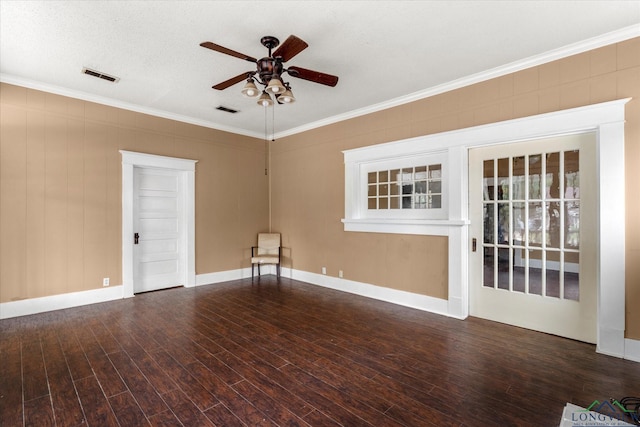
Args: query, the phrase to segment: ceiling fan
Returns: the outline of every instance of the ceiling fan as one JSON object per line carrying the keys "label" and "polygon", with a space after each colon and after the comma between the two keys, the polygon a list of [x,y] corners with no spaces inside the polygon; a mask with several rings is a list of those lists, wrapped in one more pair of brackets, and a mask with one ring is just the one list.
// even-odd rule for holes
{"label": "ceiling fan", "polygon": [[[250,97],[260,96],[258,104],[266,106],[274,104],[271,95],[273,95],[278,103],[291,103],[295,101],[288,82],[283,81],[282,76],[286,73],[290,76],[333,87],[338,83],[338,77],[329,74],[294,66],[285,68],[283,64],[288,61],[308,47],[306,42],[294,35],[290,35],[281,46],[277,37],[267,36],[261,38],[261,44],[268,49],[268,56],[258,59],[224,47],[208,41],[200,44],[200,46],[225,54],[239,58],[256,64],[256,70],[245,72],[213,86],[212,89],[223,90],[240,82],[246,80],[246,84],[242,91],[243,95]],[[264,90],[259,91],[255,83],[265,86]]]}

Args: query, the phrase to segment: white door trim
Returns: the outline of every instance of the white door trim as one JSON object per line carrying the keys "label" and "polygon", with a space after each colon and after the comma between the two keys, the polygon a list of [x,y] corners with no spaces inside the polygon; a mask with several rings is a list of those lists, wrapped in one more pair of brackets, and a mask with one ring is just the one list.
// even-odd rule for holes
{"label": "white door trim", "polygon": [[[598,213],[597,224],[597,347],[596,352],[623,358],[625,354],[625,204],[624,139],[625,105],[631,98],[623,99],[519,119],[468,129],[462,137],[462,143],[467,149],[490,145],[523,141],[563,134],[596,131],[598,135],[596,146],[597,196]],[[468,205],[468,188],[461,196],[463,204]],[[468,181],[468,165],[464,171]],[[467,164],[468,151],[464,157]],[[468,288],[466,293],[468,305]]]}
{"label": "white door trim", "polygon": [[187,287],[195,286],[195,164],[197,160],[182,159],[120,150],[122,157],[122,264],[123,286],[123,298],[134,297],[133,250],[133,195],[134,167],[150,167],[176,170],[182,173],[182,191],[184,195],[184,204],[180,207],[184,211],[182,228],[186,231],[186,237],[184,245],[180,250],[181,262],[185,265],[184,276],[181,281]]}
{"label": "white door trim", "polygon": [[[463,319],[469,315],[469,291],[468,284],[470,240],[468,234],[469,223],[468,208],[468,150],[472,148],[544,138],[557,135],[595,131],[598,136],[596,151],[598,180],[597,283],[598,312],[597,351],[622,358],[625,354],[625,205],[624,138],[625,105],[631,98],[607,102],[435,134],[344,151],[345,163],[345,231],[357,231],[414,234],[447,235],[449,243],[448,307],[445,315]],[[358,171],[361,163],[407,155],[435,153],[448,150],[449,188],[448,219],[442,220],[436,219],[420,223],[406,223],[393,218],[372,220],[359,218],[355,207],[360,201]]]}

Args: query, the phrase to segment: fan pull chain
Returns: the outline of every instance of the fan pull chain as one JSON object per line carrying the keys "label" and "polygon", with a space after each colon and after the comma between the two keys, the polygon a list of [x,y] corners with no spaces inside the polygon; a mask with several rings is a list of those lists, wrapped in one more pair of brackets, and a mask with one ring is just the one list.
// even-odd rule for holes
{"label": "fan pull chain", "polygon": [[264,120],[264,131],[265,139],[264,137],[265,143],[265,176],[269,175],[268,174],[268,170],[269,150],[268,140],[267,119],[267,108],[265,105],[264,110],[265,117]]}

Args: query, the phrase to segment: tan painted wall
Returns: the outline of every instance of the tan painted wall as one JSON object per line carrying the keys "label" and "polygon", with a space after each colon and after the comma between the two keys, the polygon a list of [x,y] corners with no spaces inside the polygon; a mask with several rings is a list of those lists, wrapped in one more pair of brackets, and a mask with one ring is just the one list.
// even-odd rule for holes
{"label": "tan painted wall", "polygon": [[636,195],[640,176],[640,55],[640,39],[633,39],[411,103],[281,139],[273,145],[272,160],[274,173],[272,187],[274,229],[282,232],[284,244],[290,247],[291,257],[288,261],[295,269],[317,272],[325,265],[330,276],[338,276],[338,270],[344,270],[344,278],[442,298],[446,297],[446,242],[445,238],[345,232],[340,220],[344,215],[344,171],[342,150],[468,127],[630,97],[635,98],[626,106],[626,207],[627,221],[626,266],[626,337],[640,340],[640,214],[640,199]]}
{"label": "tan painted wall", "polygon": [[268,229],[268,181],[264,173],[265,159],[264,142],[250,138],[6,84],[0,85],[0,302],[4,302],[100,288],[104,277],[109,277],[112,285],[121,284],[122,273],[121,228],[121,149],[198,160],[196,168],[196,274],[236,269],[248,265],[248,254],[258,232]]}
{"label": "tan painted wall", "polygon": [[[0,302],[101,287],[103,277],[121,280],[120,158],[119,149],[198,159],[196,178],[196,269],[198,274],[247,267],[247,251],[258,231],[267,229],[269,217],[262,141],[3,84],[0,91]],[[629,97],[635,98],[627,104],[626,146],[627,206],[626,282],[627,338],[640,339],[640,216],[636,215],[640,205],[635,189],[640,179],[640,64],[640,39],[634,39],[380,112],[288,137],[272,144],[272,219],[275,231],[283,232],[286,266],[318,273],[323,265],[333,277],[343,270],[345,278],[441,298],[447,297],[447,243],[445,238],[344,232],[340,220],[344,214],[344,172],[342,150]]]}

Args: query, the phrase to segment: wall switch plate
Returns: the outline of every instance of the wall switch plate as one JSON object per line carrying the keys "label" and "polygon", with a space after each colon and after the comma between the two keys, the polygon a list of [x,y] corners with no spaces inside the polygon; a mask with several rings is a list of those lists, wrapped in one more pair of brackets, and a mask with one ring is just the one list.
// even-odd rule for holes
{"label": "wall switch plate", "polygon": [[322,267],[322,274],[325,274],[326,276],[326,267]]}
{"label": "wall switch plate", "polygon": [[343,278],[343,271],[341,270],[339,270],[339,278]]}
{"label": "wall switch plate", "polygon": [[103,286],[109,286],[109,278],[103,278]]}

